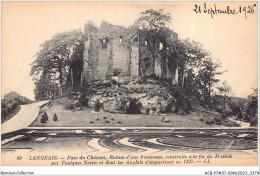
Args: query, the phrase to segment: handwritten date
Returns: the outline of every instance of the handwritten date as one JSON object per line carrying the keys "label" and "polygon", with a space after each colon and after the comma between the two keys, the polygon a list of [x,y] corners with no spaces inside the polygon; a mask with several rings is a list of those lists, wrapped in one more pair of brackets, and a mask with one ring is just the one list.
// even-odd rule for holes
{"label": "handwritten date", "polygon": [[256,4],[245,6],[240,6],[237,8],[231,8],[230,6],[226,6],[226,8],[221,8],[223,9],[218,8],[216,4],[214,4],[213,8],[212,6],[208,6],[205,2],[202,6],[195,4],[193,10],[195,13],[202,14],[202,13],[211,15],[211,18],[214,18],[215,15],[222,14],[233,15],[240,14],[244,14],[244,15],[247,20],[247,15],[250,14],[254,14],[255,12],[255,10]]}

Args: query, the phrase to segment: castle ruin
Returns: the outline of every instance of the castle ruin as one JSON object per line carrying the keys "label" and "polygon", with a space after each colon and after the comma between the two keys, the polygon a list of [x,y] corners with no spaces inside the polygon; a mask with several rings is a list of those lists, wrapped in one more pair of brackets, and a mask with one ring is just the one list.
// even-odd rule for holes
{"label": "castle ruin", "polygon": [[87,81],[107,79],[114,75],[114,69],[120,70],[120,76],[127,77],[154,76],[161,78],[171,79],[173,83],[176,82],[176,74],[178,71],[176,64],[172,65],[168,63],[169,59],[174,60],[175,57],[171,50],[172,46],[178,39],[178,34],[166,27],[157,32],[156,36],[151,36],[149,31],[145,31],[133,26],[126,28],[110,24],[104,21],[99,28],[91,23],[87,23],[84,28],[84,34],[86,38],[84,44],[83,65],[83,69],[81,77]]}

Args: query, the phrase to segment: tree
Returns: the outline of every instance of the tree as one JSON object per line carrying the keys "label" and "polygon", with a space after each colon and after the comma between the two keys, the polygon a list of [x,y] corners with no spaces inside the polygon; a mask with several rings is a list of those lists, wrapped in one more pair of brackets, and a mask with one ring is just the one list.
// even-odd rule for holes
{"label": "tree", "polygon": [[[68,73],[71,72],[72,77],[72,71],[70,66],[72,62],[72,56],[75,56],[75,51],[78,50],[78,47],[83,45],[83,39],[82,41],[83,35],[80,30],[74,30],[68,32],[60,33],[53,36],[51,40],[47,41],[43,44],[41,46],[42,49],[36,54],[36,60],[32,63],[31,74],[36,82],[47,77],[48,77],[52,80],[56,80],[59,82],[60,90],[60,94],[62,94],[62,88]],[[76,59],[80,59],[79,57]]]}
{"label": "tree", "polygon": [[32,100],[29,99],[23,96],[22,96],[18,93],[14,91],[12,91],[4,95],[2,101],[6,102],[4,103],[9,103],[13,101],[17,101],[19,105],[27,104],[32,103]]}
{"label": "tree", "polygon": [[[141,17],[137,19],[134,25],[138,27],[142,32],[146,33],[149,39],[149,53],[146,53],[147,56],[151,56],[148,58],[152,59],[151,66],[153,69],[155,66],[155,57],[156,59],[158,53],[157,52],[157,43],[159,42],[159,38],[158,32],[167,26],[172,20],[170,13],[162,11],[164,10],[162,9],[158,10],[150,9],[141,13]],[[143,72],[146,68],[147,64],[146,62],[139,62],[141,74],[145,74]]]}
{"label": "tree", "polygon": [[[181,74],[182,76],[182,81],[181,79],[182,85],[181,87],[184,89],[185,83],[185,77],[188,77],[192,75],[195,75],[196,70],[199,66],[204,58],[210,55],[202,48],[203,46],[202,44],[193,40],[191,41],[188,39],[184,39],[186,40],[180,40],[176,42],[176,46],[178,62],[178,66],[180,66],[182,70]],[[191,82],[187,81],[186,84],[188,84]],[[194,86],[193,84],[192,88]]]}
{"label": "tree", "polygon": [[258,88],[256,88],[252,94],[248,96],[246,103],[245,110],[245,120],[250,121],[250,125],[253,126],[257,126],[258,118]]}
{"label": "tree", "polygon": [[12,91],[3,96],[3,99],[1,99],[1,122],[3,122],[17,113],[19,110],[20,105],[32,103],[32,100],[29,99],[23,96],[22,96],[16,92]]}
{"label": "tree", "polygon": [[231,88],[227,83],[227,81],[223,81],[221,85],[218,87],[217,88],[217,89],[219,93],[223,98],[221,99],[223,99],[222,102],[222,115],[224,115],[225,117],[227,106],[226,108],[227,104],[227,100],[228,96],[232,93],[232,89]]}
{"label": "tree", "polygon": [[197,77],[200,88],[203,94],[204,100],[205,105],[208,105],[210,109],[211,107],[211,94],[213,91],[213,86],[220,81],[220,80],[215,77],[224,73],[224,72],[217,71],[219,70],[217,69],[221,67],[221,63],[220,62],[214,63],[211,57],[209,56],[203,59],[199,66],[198,75]]}
{"label": "tree", "polygon": [[57,83],[49,79],[40,79],[39,81],[35,82],[35,87],[34,92],[36,101],[37,100],[39,100],[47,98],[52,98],[56,95],[58,95],[59,87]]}
{"label": "tree", "polygon": [[164,10],[162,9],[158,10],[150,9],[141,13],[141,16],[138,20],[137,18],[136,24],[140,29],[145,30],[157,32],[163,27],[164,27],[170,23],[171,23],[172,19],[170,15],[170,13],[162,11]]}

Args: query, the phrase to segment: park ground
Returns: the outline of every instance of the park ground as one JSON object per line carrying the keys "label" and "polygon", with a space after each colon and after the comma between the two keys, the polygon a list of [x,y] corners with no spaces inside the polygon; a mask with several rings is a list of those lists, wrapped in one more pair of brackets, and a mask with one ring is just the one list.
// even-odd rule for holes
{"label": "park ground", "polygon": [[[41,107],[40,112],[46,112],[48,116],[48,121],[41,123],[41,118],[39,114],[30,126],[33,127],[198,127],[231,126],[237,126],[237,124],[227,119],[222,119],[218,116],[210,113],[204,112],[195,111],[190,114],[186,115],[182,115],[173,113],[156,115],[134,114],[119,114],[111,113],[103,111],[95,112],[94,109],[87,108],[83,108],[80,110],[69,110],[64,108],[64,102],[68,101],[68,97],[65,97],[54,100],[52,100],[51,103],[44,105],[46,106]],[[56,121],[52,120],[55,112],[57,114],[58,120]]]}

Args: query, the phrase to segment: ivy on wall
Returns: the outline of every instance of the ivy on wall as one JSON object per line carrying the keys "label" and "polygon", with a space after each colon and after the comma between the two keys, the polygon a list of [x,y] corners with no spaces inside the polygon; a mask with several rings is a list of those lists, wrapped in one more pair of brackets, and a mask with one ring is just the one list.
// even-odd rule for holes
{"label": "ivy on wall", "polygon": [[113,41],[111,39],[109,43],[108,42],[109,50],[108,65],[108,69],[106,75],[106,79],[109,79],[112,74],[113,76],[113,61],[114,57],[113,50],[113,43],[112,45]]}

